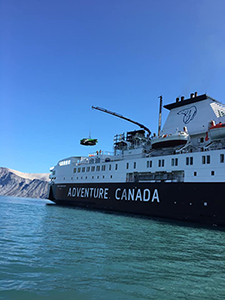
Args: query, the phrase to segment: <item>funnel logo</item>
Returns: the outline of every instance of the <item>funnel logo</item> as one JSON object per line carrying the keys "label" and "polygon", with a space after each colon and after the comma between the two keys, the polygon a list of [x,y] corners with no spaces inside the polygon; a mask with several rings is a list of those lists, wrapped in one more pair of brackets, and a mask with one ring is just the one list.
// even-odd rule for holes
{"label": "funnel logo", "polygon": [[186,109],[184,109],[178,112],[177,114],[179,115],[183,114],[184,116],[183,115],[183,120],[184,124],[187,124],[192,121],[197,113],[197,109],[196,106],[191,106],[190,108]]}

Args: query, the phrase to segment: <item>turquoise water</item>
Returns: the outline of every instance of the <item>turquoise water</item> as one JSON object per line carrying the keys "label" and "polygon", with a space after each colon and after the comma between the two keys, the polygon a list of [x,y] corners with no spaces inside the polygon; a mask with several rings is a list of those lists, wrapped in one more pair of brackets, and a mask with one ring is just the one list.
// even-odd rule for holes
{"label": "turquoise water", "polygon": [[207,228],[184,226],[177,224],[142,218],[109,214],[93,211],[46,205],[47,201],[30,199],[6,197],[0,196],[0,299],[65,299],[114,299],[128,300],[141,299],[225,299],[225,231]]}

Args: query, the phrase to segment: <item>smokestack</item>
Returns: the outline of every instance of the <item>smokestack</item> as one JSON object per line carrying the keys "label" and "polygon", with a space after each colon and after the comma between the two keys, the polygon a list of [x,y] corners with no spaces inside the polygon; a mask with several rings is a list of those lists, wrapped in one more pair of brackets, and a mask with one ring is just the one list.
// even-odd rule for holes
{"label": "smokestack", "polygon": [[191,93],[190,96],[190,98],[194,98],[194,93]]}
{"label": "smokestack", "polygon": [[179,101],[179,97],[176,98],[176,103],[180,102]]}
{"label": "smokestack", "polygon": [[196,98],[198,94],[196,93],[198,92],[195,92],[195,96]]}
{"label": "smokestack", "polygon": [[184,101],[184,96],[181,97],[181,102]]}

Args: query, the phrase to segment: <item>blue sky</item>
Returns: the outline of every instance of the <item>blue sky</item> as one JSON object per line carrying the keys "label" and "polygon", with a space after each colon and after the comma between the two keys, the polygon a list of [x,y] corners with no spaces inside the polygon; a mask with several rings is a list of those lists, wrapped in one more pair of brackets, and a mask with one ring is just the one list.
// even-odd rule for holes
{"label": "blue sky", "polygon": [[[109,115],[91,109],[92,105],[104,107],[137,121],[149,127],[155,133],[158,125],[158,96],[163,95],[164,104],[173,103],[176,97],[183,95],[187,98],[191,92],[206,93],[224,103],[225,63],[225,0],[217,0],[85,0],[0,0],[0,129],[0,166],[10,168],[24,172],[48,172],[50,167],[56,164],[60,159],[75,155],[84,155],[99,150],[112,151],[113,135],[139,128],[135,125]],[[85,147],[78,144],[81,138],[88,137],[91,130],[91,137],[99,139],[98,145],[94,147]],[[163,123],[168,113],[164,108],[163,113]]]}

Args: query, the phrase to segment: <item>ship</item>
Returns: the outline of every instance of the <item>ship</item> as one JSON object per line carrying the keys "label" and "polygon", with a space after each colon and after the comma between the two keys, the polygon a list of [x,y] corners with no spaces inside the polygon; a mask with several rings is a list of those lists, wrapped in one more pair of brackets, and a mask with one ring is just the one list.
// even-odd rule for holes
{"label": "ship", "polygon": [[169,220],[177,220],[221,226],[225,226],[225,109],[225,105],[206,94],[199,95],[195,92],[186,99],[178,96],[173,103],[164,105],[169,112],[168,116],[161,130],[162,98],[160,96],[159,122],[158,133],[153,135],[145,125],[103,108],[97,107],[92,108],[126,120],[137,125],[139,129],[114,135],[113,152],[97,151],[87,156],[73,156],[60,160],[51,170],[48,193],[48,199],[58,204],[83,208],[148,216],[149,217]]}

